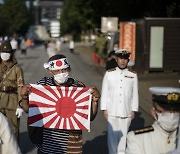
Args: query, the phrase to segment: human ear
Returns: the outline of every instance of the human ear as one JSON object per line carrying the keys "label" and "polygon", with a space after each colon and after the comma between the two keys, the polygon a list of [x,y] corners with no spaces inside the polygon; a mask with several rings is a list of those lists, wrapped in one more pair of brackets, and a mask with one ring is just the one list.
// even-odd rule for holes
{"label": "human ear", "polygon": [[158,117],[158,116],[156,112],[154,107],[152,107],[150,111],[152,116],[156,121]]}
{"label": "human ear", "polygon": [[52,71],[48,69],[48,73],[52,75],[54,75]]}

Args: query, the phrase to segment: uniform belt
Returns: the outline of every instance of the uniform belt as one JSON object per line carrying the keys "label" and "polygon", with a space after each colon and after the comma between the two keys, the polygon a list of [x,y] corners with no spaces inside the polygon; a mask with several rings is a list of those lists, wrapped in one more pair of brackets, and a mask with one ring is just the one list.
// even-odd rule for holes
{"label": "uniform belt", "polygon": [[0,89],[1,92],[10,93],[17,93],[17,88],[9,86],[1,86]]}

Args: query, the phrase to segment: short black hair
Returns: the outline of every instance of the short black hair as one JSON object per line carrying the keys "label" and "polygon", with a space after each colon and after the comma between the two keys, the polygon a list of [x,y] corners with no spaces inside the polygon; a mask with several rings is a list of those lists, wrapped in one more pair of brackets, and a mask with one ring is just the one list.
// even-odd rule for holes
{"label": "short black hair", "polygon": [[66,58],[67,57],[61,54],[56,54],[58,55],[55,55],[49,58],[48,62],[55,60],[62,59],[62,58]]}
{"label": "short black hair", "polygon": [[153,104],[157,104],[164,109],[169,111],[173,111],[180,112],[180,99],[176,100],[178,101],[168,100],[166,95],[153,95],[155,94],[152,95],[153,99],[152,97]]}

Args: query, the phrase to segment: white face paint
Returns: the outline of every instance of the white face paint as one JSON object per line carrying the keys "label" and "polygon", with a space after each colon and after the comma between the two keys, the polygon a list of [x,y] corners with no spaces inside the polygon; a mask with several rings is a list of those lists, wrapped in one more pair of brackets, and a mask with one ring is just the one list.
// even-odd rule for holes
{"label": "white face paint", "polygon": [[61,73],[54,75],[54,80],[58,82],[59,84],[63,84],[64,83],[68,80],[69,76],[69,72],[64,72],[66,73]]}
{"label": "white face paint", "polygon": [[178,128],[180,120],[180,114],[178,113],[174,113],[166,112],[158,113],[157,111],[158,118],[157,116],[157,121],[160,126],[165,130],[171,132],[169,131],[174,131]]}
{"label": "white face paint", "polygon": [[1,53],[0,55],[2,60],[5,61],[9,60],[11,55],[10,53]]}

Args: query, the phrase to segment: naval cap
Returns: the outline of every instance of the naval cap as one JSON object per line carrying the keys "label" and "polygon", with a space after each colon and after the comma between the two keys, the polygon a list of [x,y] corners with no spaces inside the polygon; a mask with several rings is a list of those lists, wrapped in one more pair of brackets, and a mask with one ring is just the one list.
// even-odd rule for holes
{"label": "naval cap", "polygon": [[149,88],[149,89],[152,94],[152,100],[157,103],[162,107],[168,110],[180,111],[180,88],[170,87],[153,87]]}
{"label": "naval cap", "polygon": [[116,56],[122,58],[129,59],[129,57],[131,53],[131,52],[125,49],[120,49],[115,51]]}

